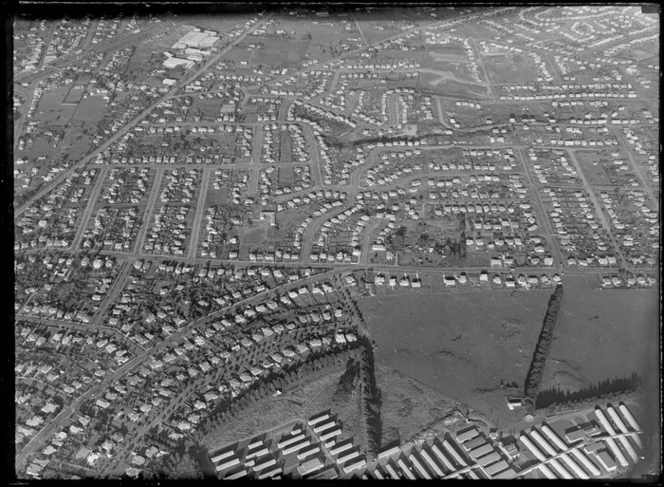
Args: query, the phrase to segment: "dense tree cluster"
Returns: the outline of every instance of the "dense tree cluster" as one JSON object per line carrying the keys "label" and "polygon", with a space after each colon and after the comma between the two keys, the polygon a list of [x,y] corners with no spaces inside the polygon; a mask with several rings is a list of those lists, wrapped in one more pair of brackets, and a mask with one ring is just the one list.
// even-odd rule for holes
{"label": "dense tree cluster", "polygon": [[350,357],[346,365],[346,369],[338,381],[337,387],[333,396],[333,406],[344,404],[350,399],[352,393],[356,386],[359,379],[360,363],[359,361]]}
{"label": "dense tree cluster", "polygon": [[553,340],[553,334],[563,296],[563,289],[562,285],[558,285],[550,299],[541,332],[538,339],[533,357],[526,379],[524,389],[524,405],[527,412],[531,413],[535,410],[536,400],[538,396],[539,389],[542,378],[546,360]]}
{"label": "dense tree cluster", "polygon": [[539,410],[549,408],[557,408],[557,410],[569,409],[585,403],[597,402],[598,398],[603,398],[608,396],[634,392],[640,387],[641,380],[637,374],[633,373],[630,377],[620,378],[608,379],[571,393],[567,391],[562,391],[558,389],[549,389],[541,391],[537,396],[536,407]]}

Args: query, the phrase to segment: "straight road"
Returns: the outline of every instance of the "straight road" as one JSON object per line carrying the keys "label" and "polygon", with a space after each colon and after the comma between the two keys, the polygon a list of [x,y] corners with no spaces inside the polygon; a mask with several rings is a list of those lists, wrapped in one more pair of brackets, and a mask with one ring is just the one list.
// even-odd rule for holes
{"label": "straight road", "polygon": [[351,15],[352,18],[353,16],[353,21],[360,35],[364,45],[364,47],[368,47],[369,43],[361,27],[359,21],[354,17],[356,16]]}
{"label": "straight road", "polygon": [[632,169],[637,176],[644,190],[647,194],[652,203],[657,203],[658,199],[656,198],[651,185],[646,175],[644,176],[643,167],[636,162],[632,149],[624,136],[616,127],[611,127],[611,130],[620,142],[628,157]]}
{"label": "straight road", "polygon": [[599,219],[601,224],[605,231],[609,236],[622,267],[626,269],[631,268],[628,265],[620,247],[617,243],[615,239],[610,225],[596,195],[586,177],[576,157],[574,150],[568,149],[563,149],[569,156],[574,165],[576,171],[582,182],[584,188],[588,193],[594,207],[596,215]]}
{"label": "straight road", "polygon": [[251,157],[250,161],[250,165],[254,166],[260,164],[261,158],[262,141],[263,131],[263,123],[258,123],[254,125],[254,138]]}
{"label": "straight road", "polygon": [[110,333],[117,333],[121,336],[116,328],[98,325],[92,327],[88,324],[74,323],[72,322],[55,319],[22,314],[16,314],[16,321],[28,321],[35,324],[50,327],[55,327],[61,329],[65,329],[68,331],[72,330],[86,333],[95,332],[98,330]]}
{"label": "straight road", "polygon": [[146,233],[151,224],[152,217],[155,207],[156,201],[161,189],[161,182],[166,168],[162,167],[158,167],[155,176],[148,202],[145,209],[140,229],[136,239],[134,250],[134,254],[138,254],[141,252]]}
{"label": "straight road", "polygon": [[36,85],[32,84],[23,90],[22,94],[26,102],[24,102],[19,120],[14,123],[14,154],[17,152],[19,144],[19,139],[26,129],[27,115],[34,97]]}
{"label": "straight road", "polygon": [[548,241],[554,257],[554,262],[558,264],[561,268],[565,263],[554,232],[552,228],[545,208],[541,200],[537,185],[534,181],[531,172],[528,167],[528,160],[525,156],[523,148],[518,147],[515,154],[518,158],[524,172],[528,180],[528,187],[532,190],[533,198],[536,208],[539,223],[543,228],[547,236]]}
{"label": "straight road", "polygon": [[100,193],[108,171],[108,167],[102,167],[92,190],[90,195],[76,235],[69,250],[77,249],[85,232],[86,231],[91,214],[96,205]]}
{"label": "straight road", "polygon": [[489,77],[482,59],[481,52],[474,39],[471,39],[471,43],[475,50],[477,55],[478,63],[480,66],[484,75],[485,82],[480,84],[488,88],[488,90],[491,100],[494,101],[496,100],[496,96],[492,85],[490,77]]}
{"label": "straight road", "polygon": [[[109,291],[91,321],[92,323],[96,323],[100,322],[109,306],[116,301],[117,297],[124,288],[127,277],[133,265],[133,259],[126,259],[123,263],[122,268],[114,280]],[[119,334],[119,331],[114,328],[110,328],[116,330]]]}
{"label": "straight road", "polygon": [[198,240],[199,240],[201,232],[201,224],[205,211],[205,204],[207,192],[209,188],[212,169],[211,167],[205,167],[203,170],[203,175],[197,207],[195,211],[194,220],[192,227],[190,246],[188,253],[188,257],[191,259],[195,259],[197,255]]}

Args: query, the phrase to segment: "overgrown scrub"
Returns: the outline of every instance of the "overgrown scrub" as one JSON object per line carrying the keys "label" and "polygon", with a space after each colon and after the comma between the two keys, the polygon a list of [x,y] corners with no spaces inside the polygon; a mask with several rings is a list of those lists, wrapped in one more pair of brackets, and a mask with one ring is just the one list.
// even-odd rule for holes
{"label": "overgrown scrub", "polygon": [[332,368],[336,368],[357,358],[359,351],[356,341],[344,350],[331,353],[327,352],[316,354],[311,354],[306,361],[274,372],[266,378],[253,384],[230,402],[224,401],[203,421],[201,427],[194,435],[195,441],[201,441],[206,432],[216,429],[238,417],[244,410],[254,405],[261,400],[279,391],[290,389],[300,383],[310,381],[312,375],[324,373]]}

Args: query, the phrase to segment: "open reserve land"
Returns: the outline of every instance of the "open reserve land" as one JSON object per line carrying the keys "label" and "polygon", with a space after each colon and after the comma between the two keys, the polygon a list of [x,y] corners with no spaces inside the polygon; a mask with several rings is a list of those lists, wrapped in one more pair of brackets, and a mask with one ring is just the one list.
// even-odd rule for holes
{"label": "open reserve land", "polygon": [[634,372],[643,377],[652,376],[652,371],[658,370],[658,321],[659,308],[656,289],[606,290],[589,288],[584,278],[576,276],[565,278],[564,293],[561,309],[554,332],[554,338],[545,369],[541,388],[557,387],[571,392],[606,379],[629,377]]}
{"label": "open reserve land", "polygon": [[378,347],[375,353],[376,360],[487,415],[498,410],[505,411],[504,394],[499,388],[502,380],[506,383],[516,382],[521,387],[525,379],[547,306],[550,291],[510,292],[481,292],[451,295],[432,294],[365,298],[359,301],[360,308]]}

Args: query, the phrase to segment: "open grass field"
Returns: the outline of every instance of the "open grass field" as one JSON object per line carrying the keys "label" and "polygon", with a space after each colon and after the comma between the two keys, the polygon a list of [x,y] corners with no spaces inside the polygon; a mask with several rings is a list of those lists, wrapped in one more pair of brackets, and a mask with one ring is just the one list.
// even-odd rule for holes
{"label": "open grass field", "polygon": [[594,186],[608,186],[612,184],[605,169],[605,164],[600,161],[608,161],[612,160],[610,152],[603,152],[596,150],[579,151],[575,151],[575,155],[581,166],[582,170],[588,178],[590,183]]}
{"label": "open grass field", "polygon": [[82,101],[75,110],[73,117],[76,120],[94,122],[101,120],[106,106],[106,102],[102,96],[90,96]]}
{"label": "open grass field", "polygon": [[451,295],[441,294],[423,294],[365,298],[359,301],[360,308],[378,346],[375,356],[378,362],[385,364],[442,393],[487,415],[508,412],[504,401],[505,393],[499,387],[502,380],[523,385],[551,292],[532,290],[523,292],[487,291]]}
{"label": "open grass field", "polygon": [[64,145],[60,146],[58,150],[66,151],[69,156],[70,160],[75,161],[85,156],[89,151],[92,145],[92,142],[89,136],[83,136],[85,137],[78,138],[74,140],[66,140]]}
{"label": "open grass field", "polygon": [[64,103],[70,104],[74,104],[79,103],[85,91],[85,85],[78,85],[78,84],[72,88],[67,95],[64,101]]}
{"label": "open grass field", "polygon": [[305,52],[307,48],[307,42],[288,39],[270,38],[253,37],[252,42],[260,42],[264,44],[261,49],[254,50],[252,58],[252,64],[268,66],[275,68],[280,67],[296,68],[300,66]]}
{"label": "open grass field", "polygon": [[565,277],[565,290],[560,313],[555,330],[555,336],[544,372],[542,388],[559,387],[564,390],[573,391],[588,385],[607,379],[628,377],[634,372],[648,379],[656,379],[659,368],[659,325],[659,301],[657,289],[610,290],[590,289],[581,277]]}
{"label": "open grass field", "polygon": [[48,122],[46,124],[59,125],[66,125],[71,118],[77,106],[69,105],[63,105],[64,98],[67,92],[67,88],[62,88],[43,95],[38,103],[36,112],[34,116],[35,120]]}
{"label": "open grass field", "polygon": [[525,56],[517,54],[513,55],[500,53],[501,54],[483,55],[483,63],[488,76],[492,83],[527,83],[536,81],[538,72],[535,65]]}
{"label": "open grass field", "polygon": [[218,189],[210,189],[206,192],[206,196],[205,207],[207,208],[218,205],[223,205],[228,203],[228,196],[229,192],[228,188],[222,188]]}
{"label": "open grass field", "polygon": [[266,241],[268,229],[268,224],[261,222],[254,222],[250,225],[247,225],[247,229],[243,237],[242,242],[244,245],[248,245],[252,246],[270,243]]}
{"label": "open grass field", "polygon": [[396,441],[407,441],[421,431],[441,420],[454,409],[456,402],[447,396],[383,364],[377,364],[376,371],[376,377],[377,385],[381,392],[382,445],[384,446]]}
{"label": "open grass field", "polygon": [[[255,406],[244,411],[239,418],[211,432],[203,439],[202,444],[207,448],[211,450],[217,449],[225,445],[275,429],[281,425],[296,420],[306,420],[311,416],[330,409],[338,382],[344,370],[338,369],[291,391],[285,391],[282,395],[264,400]],[[359,395],[356,391],[349,401],[332,410],[338,417],[342,424],[342,434],[341,439],[349,438],[355,436],[358,444],[359,439],[361,414],[359,400]]]}
{"label": "open grass field", "polygon": [[487,96],[488,92],[486,87],[476,83],[461,81],[449,78],[441,74],[429,72],[424,72],[418,77],[417,84],[417,89],[427,92],[433,92],[445,95],[452,96],[465,97],[473,99],[480,97]]}
{"label": "open grass field", "polygon": [[295,176],[293,166],[286,166],[284,167],[280,167],[278,171],[278,186],[292,186],[295,180]]}
{"label": "open grass field", "polygon": [[224,12],[223,14],[212,15],[208,14],[192,15],[177,15],[178,23],[181,22],[189,26],[193,26],[205,30],[213,30],[222,35],[227,33],[239,24],[240,24],[246,21],[246,17],[228,12]]}

